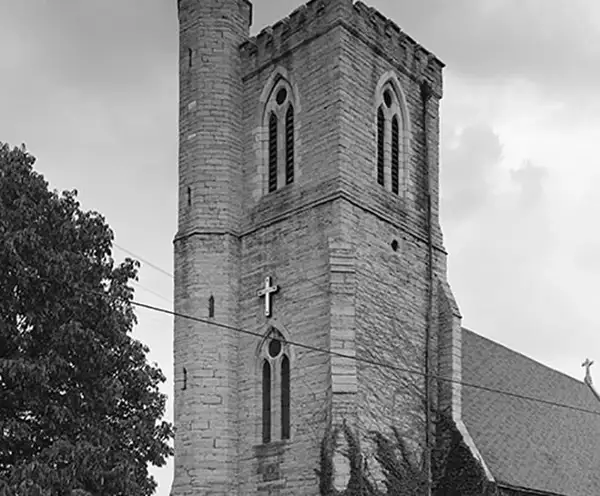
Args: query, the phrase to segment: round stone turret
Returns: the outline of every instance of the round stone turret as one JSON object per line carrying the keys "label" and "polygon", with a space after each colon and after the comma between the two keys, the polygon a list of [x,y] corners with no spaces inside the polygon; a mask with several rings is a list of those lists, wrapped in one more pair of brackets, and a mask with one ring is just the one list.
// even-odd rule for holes
{"label": "round stone turret", "polygon": [[[179,221],[174,243],[174,299],[176,313],[209,319],[232,326],[238,326],[239,246],[238,232],[241,213],[242,111],[242,83],[239,47],[248,38],[252,5],[246,0],[178,0],[180,35],[179,65],[180,69],[179,138]],[[210,324],[176,317],[174,327],[174,379],[175,467],[171,496],[194,494],[237,494],[237,445],[236,426],[238,410],[236,368],[239,335]]]}

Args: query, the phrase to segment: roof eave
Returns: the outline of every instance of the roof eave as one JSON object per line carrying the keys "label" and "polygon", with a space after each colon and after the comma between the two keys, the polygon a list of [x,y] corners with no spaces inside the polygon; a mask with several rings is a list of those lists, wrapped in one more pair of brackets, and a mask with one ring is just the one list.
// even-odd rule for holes
{"label": "roof eave", "polygon": [[516,485],[501,481],[497,481],[498,488],[503,489],[507,489],[521,493],[538,496],[566,496],[560,493],[550,492],[545,491]]}

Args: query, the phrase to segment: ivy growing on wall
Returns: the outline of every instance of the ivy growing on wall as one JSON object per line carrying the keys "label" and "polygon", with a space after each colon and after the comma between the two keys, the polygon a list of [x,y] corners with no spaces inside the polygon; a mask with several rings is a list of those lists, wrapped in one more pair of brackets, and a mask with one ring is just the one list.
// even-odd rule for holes
{"label": "ivy growing on wall", "polygon": [[[423,460],[398,429],[391,427],[391,435],[387,436],[378,431],[370,431],[365,437],[365,442],[372,443],[373,451],[369,464],[360,443],[360,435],[345,422],[341,426],[333,429],[324,436],[321,443],[319,467],[316,472],[319,479],[319,487],[321,496],[389,496],[426,495],[427,477]],[[498,493],[495,485],[487,480],[483,468],[474,458],[453,421],[445,415],[437,415],[434,420],[436,436],[436,444],[432,452],[432,494],[438,496],[494,496]],[[334,455],[339,452],[347,459],[350,471],[349,478],[345,489],[339,491],[335,486]],[[374,465],[378,465],[379,476],[377,480],[373,474]],[[341,450],[339,444],[340,438],[345,441],[345,449]]]}

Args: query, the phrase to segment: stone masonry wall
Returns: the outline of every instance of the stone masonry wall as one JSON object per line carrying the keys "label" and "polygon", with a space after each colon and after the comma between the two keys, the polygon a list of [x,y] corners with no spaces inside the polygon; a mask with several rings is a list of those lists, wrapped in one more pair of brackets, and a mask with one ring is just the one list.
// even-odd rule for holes
{"label": "stone masonry wall", "polygon": [[240,216],[242,129],[239,113],[242,103],[241,63],[239,45],[247,38],[249,26],[247,3],[243,0],[181,0],[179,4],[180,32],[180,44],[179,63],[180,68],[179,181],[179,233],[192,232],[196,229],[237,229]]}
{"label": "stone masonry wall", "polygon": [[[236,393],[237,373],[235,362],[238,346],[238,333],[178,317],[175,320],[174,354],[175,358],[175,468],[172,495],[205,494],[201,492],[210,490],[215,494],[232,494],[237,474],[237,444],[236,427],[238,406]],[[205,235],[182,238],[176,242],[175,291],[175,311],[180,314],[208,319],[208,300],[211,295],[215,298],[215,321],[233,326],[237,326],[239,241],[231,235]]]}
{"label": "stone masonry wall", "polygon": [[[429,177],[432,199],[434,240],[438,248],[442,250],[442,239],[439,227],[438,210],[439,189],[438,185],[439,101],[441,90],[441,64],[432,76],[432,69],[427,65],[427,70],[415,65],[414,58],[405,61],[402,57],[394,57],[394,52],[375,51],[373,46],[381,46],[388,38],[384,32],[369,28],[363,16],[354,15],[341,34],[340,74],[342,79],[340,99],[342,103],[340,128],[341,184],[350,199],[373,211],[377,215],[425,239],[426,235],[427,181]],[[376,182],[376,90],[384,75],[392,74],[397,78],[407,106],[409,122],[407,126],[408,160],[400,175],[405,178],[405,191],[395,196]],[[425,79],[434,89],[434,93],[427,107],[428,129],[428,165],[425,158],[424,147],[423,105],[421,99],[420,84]],[[354,10],[362,11],[361,3],[357,3]]]}
{"label": "stone masonry wall", "polygon": [[[242,97],[241,69],[239,45],[247,38],[250,20],[250,4],[244,0],[179,0],[178,5],[180,32],[179,221],[174,244],[175,312],[207,319],[209,296],[215,297],[215,316],[220,323],[238,327],[239,246],[238,231],[240,216],[242,129],[238,116]],[[174,330],[175,423],[175,471],[171,495],[176,496],[205,494],[222,495],[234,494],[237,477],[237,365],[238,333],[177,317]]]}
{"label": "stone masonry wall", "polygon": [[[241,279],[241,314],[244,327],[265,335],[272,325],[292,341],[324,349],[330,346],[330,329],[329,242],[337,233],[336,215],[330,197],[335,191],[337,168],[338,105],[335,96],[339,79],[337,72],[339,32],[324,30],[321,35],[260,66],[250,66],[245,59],[243,120],[244,124],[244,158],[243,169],[245,189],[243,196]],[[239,494],[319,494],[315,470],[318,466],[320,442],[330,421],[331,364],[329,355],[294,346],[291,370],[291,440],[278,442],[279,431],[274,431],[274,443],[261,445],[261,379],[257,362],[259,338],[242,336],[239,351],[239,365],[246,373],[240,375],[239,387],[240,409],[239,413],[240,469]],[[265,149],[266,131],[262,126],[264,106],[273,85],[279,77],[285,78],[293,88],[295,108],[295,182],[289,185],[280,185],[278,191],[266,193]],[[255,295],[267,275],[281,288],[273,299],[273,316],[268,319],[263,316],[263,301]]]}
{"label": "stone masonry wall", "polygon": [[[297,213],[286,220],[268,225],[244,237],[242,245],[241,300],[242,326],[264,335],[273,326],[289,340],[327,350],[329,343],[329,314],[330,298],[328,292],[328,240],[335,225],[330,204]],[[252,336],[242,336],[239,351],[239,364],[243,372],[239,377],[240,494],[317,494],[315,471],[318,461],[319,444],[329,417],[330,360],[328,355],[291,345],[291,439],[281,442],[278,420],[279,396],[272,394],[272,403],[275,414],[272,444],[261,445],[261,376],[257,355],[260,339]],[[280,288],[273,298],[273,313],[271,319],[264,316],[263,300],[257,297],[256,292],[268,274]]]}
{"label": "stone masonry wall", "polygon": [[[438,336],[450,331],[445,321],[440,320],[438,281],[446,281],[446,256],[443,246],[438,214],[439,126],[439,100],[442,94],[441,63],[427,52],[412,43],[395,25],[361,3],[353,5],[353,15],[345,18],[340,38],[341,111],[340,118],[340,186],[343,192],[340,219],[343,243],[353,246],[355,273],[354,316],[355,351],[357,358],[388,364],[417,373],[401,372],[362,362],[357,362],[355,410],[345,416],[356,423],[363,434],[373,429],[389,433],[392,425],[410,434],[416,444],[424,442],[424,397],[425,341],[430,283],[434,299],[431,318],[431,373],[436,374],[440,363],[447,364],[447,357],[437,355]],[[407,127],[408,159],[401,174],[406,178],[404,191],[397,196],[376,183],[376,89],[388,73],[397,78],[406,103],[410,123]],[[433,282],[429,282],[428,266],[429,262],[427,210],[428,194],[432,204]],[[425,136],[421,85],[424,80],[432,87],[432,96],[426,106],[427,142]],[[347,412],[347,405],[336,405],[334,396],[334,408]]]}
{"label": "stone masonry wall", "polygon": [[[257,71],[248,71],[244,77],[245,88],[244,109],[244,182],[247,186],[243,195],[245,216],[243,220],[243,232],[255,229],[265,221],[318,199],[334,189],[337,171],[336,156],[338,149],[338,125],[339,103],[337,97],[339,81],[338,59],[339,31],[332,30],[306,44],[300,46]],[[266,151],[267,129],[262,126],[265,100],[273,84],[280,77],[288,79],[294,91],[295,109],[295,152],[296,174],[294,184],[280,185],[277,191],[266,195]]]}
{"label": "stone masonry wall", "polygon": [[[208,297],[215,296],[215,320],[265,336],[273,326],[289,340],[343,354],[347,359],[291,345],[291,438],[282,442],[275,427],[271,444],[261,444],[261,380],[259,354],[261,338],[180,319],[175,320],[175,474],[172,496],[207,494],[317,495],[319,443],[331,425],[345,419],[364,429],[386,430],[391,424],[414,429],[416,439],[423,379],[417,375],[411,378],[352,360],[356,356],[422,371],[427,304],[427,194],[432,195],[435,282],[445,280],[446,264],[438,218],[438,185],[439,103],[442,93],[441,62],[373,9],[352,0],[313,0],[255,38],[247,37],[251,11],[247,0],[180,0],[181,41],[179,230],[175,243],[175,310],[208,318]],[[385,73],[395,73],[406,99],[410,124],[406,190],[397,196],[376,184],[375,89]],[[276,78],[285,77],[294,89],[296,181],[266,194],[265,143],[262,109]],[[268,275],[280,288],[273,298],[273,317],[264,317],[264,300],[256,295]],[[425,79],[434,91],[426,110],[429,135],[426,143],[419,84]],[[433,347],[446,314],[435,302]],[[278,412],[277,397],[273,394],[273,409]]]}
{"label": "stone masonry wall", "polygon": [[[416,372],[412,373],[361,362],[357,364],[357,379],[358,387],[356,423],[363,433],[373,429],[389,434],[391,425],[411,433],[415,441],[422,442],[424,434],[423,421],[425,338],[427,322],[428,266],[427,246],[419,239],[397,227],[382,220],[354,205],[348,204],[343,207],[346,222],[350,223],[352,236],[355,241],[356,271],[356,294],[355,298],[356,330],[356,354],[358,358],[386,364]],[[432,337],[433,364],[438,363],[435,358],[437,325],[437,320],[434,315]],[[444,264],[444,255],[438,252],[433,262],[438,276]],[[398,242],[398,247],[395,251],[391,245],[393,240]],[[434,302],[434,314],[438,303]],[[436,373],[435,366],[430,372]]]}

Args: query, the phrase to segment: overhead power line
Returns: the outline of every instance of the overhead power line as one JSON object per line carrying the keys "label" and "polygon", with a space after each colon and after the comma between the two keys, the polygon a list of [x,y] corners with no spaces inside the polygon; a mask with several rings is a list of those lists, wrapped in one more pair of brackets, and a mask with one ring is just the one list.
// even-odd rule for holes
{"label": "overhead power line", "polygon": [[174,280],[173,274],[152,263],[131,251],[113,242],[113,246],[126,253],[134,257],[138,260],[151,267]]}
{"label": "overhead power line", "polygon": [[[596,411],[574,406],[533,397],[517,393],[509,392],[481,385],[452,379],[432,374],[428,377],[439,381],[452,383],[485,391],[504,395],[529,401],[533,401],[551,406],[559,407],[594,415],[600,416],[600,411]],[[377,366],[398,372],[426,377],[425,373],[418,370],[400,367],[387,363],[355,356],[349,356],[341,353],[310,345],[293,341],[285,341],[291,346],[295,346],[312,351],[339,357],[374,366]],[[132,300],[131,303],[139,307],[194,321],[251,336],[262,338],[265,337],[260,333],[210,320],[192,316]]]}
{"label": "overhead power line", "polygon": [[[262,339],[264,335],[260,333],[222,323],[209,319],[187,315],[182,313],[137,301],[113,295],[108,295],[104,292],[88,289],[81,292],[98,296],[124,299],[133,305],[153,311],[193,321]],[[543,404],[550,406],[558,407],[593,415],[600,416],[600,411],[593,410],[516,393],[467,382],[439,376],[430,373],[429,378],[443,382],[451,383],[480,390]],[[424,377],[428,377],[425,373],[418,370],[406,368],[375,360],[354,356],[350,356],[330,350],[294,341],[286,341],[289,345],[320,353],[347,359],[372,366],[380,367],[402,373]],[[38,279],[55,284],[57,282],[36,275]]]}
{"label": "overhead power line", "polygon": [[149,293],[163,300],[168,303],[173,304],[173,301],[169,299],[163,295],[151,289],[144,285],[143,285],[136,281],[132,281],[136,286]]}

